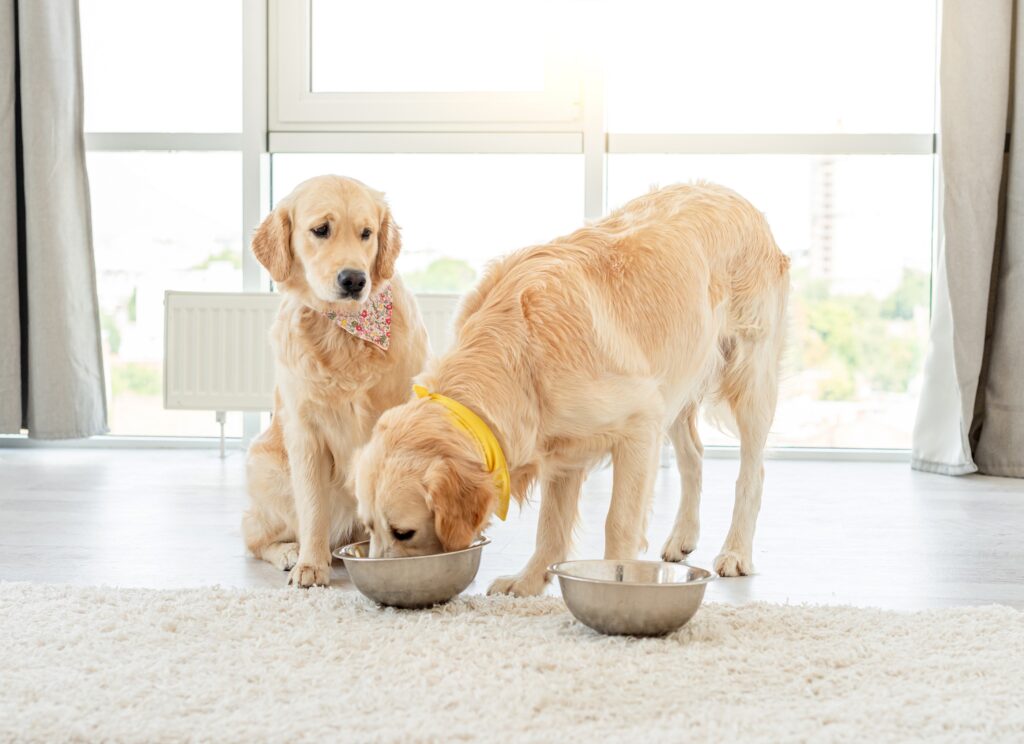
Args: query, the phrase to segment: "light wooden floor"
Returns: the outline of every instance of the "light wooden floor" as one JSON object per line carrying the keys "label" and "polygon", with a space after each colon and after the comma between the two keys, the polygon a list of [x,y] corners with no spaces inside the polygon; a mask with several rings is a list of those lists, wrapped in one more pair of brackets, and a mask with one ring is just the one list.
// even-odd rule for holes
{"label": "light wooden floor", "polygon": [[[842,603],[903,609],[994,602],[1024,607],[1024,480],[973,477],[952,478],[912,472],[905,464],[776,460],[767,462],[766,488],[755,546],[756,576],[721,580],[709,586],[708,599],[727,602]],[[234,451],[222,462],[214,451],[128,450],[0,449],[0,579],[164,588],[219,584],[240,587],[285,586],[286,575],[246,555],[239,538],[239,519],[246,502],[242,453]],[[493,525],[478,580],[468,591],[481,593],[495,576],[517,571],[531,553],[537,509],[535,503]],[[702,542],[690,562],[709,567],[728,528],[737,461],[708,459],[705,463]],[[576,556],[600,556],[611,480],[609,470],[595,472],[586,484]],[[670,528],[678,500],[678,478],[674,467],[660,469],[649,536],[651,558],[656,556]],[[333,587],[352,591],[342,567],[335,566]]]}

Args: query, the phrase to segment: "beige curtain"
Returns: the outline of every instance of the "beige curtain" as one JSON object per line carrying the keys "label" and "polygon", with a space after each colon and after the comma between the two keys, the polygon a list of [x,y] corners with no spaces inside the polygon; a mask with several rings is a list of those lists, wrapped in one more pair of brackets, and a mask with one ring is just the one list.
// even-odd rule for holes
{"label": "beige curtain", "polygon": [[0,433],[14,433],[26,428],[33,439],[84,438],[106,431],[106,411],[82,121],[82,86],[78,7],[74,0],[0,0]]}
{"label": "beige curtain", "polygon": [[940,241],[934,281],[931,343],[914,434],[913,467],[948,474],[983,473],[1024,477],[1024,109],[1024,51],[1020,47],[1022,21],[1015,0],[943,0],[940,64],[939,176]]}

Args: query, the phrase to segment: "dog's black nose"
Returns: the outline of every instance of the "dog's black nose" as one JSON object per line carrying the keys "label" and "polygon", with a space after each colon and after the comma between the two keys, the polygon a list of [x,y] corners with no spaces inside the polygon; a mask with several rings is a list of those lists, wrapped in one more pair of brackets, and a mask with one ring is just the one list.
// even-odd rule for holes
{"label": "dog's black nose", "polygon": [[344,269],[337,276],[337,283],[343,294],[353,297],[357,297],[362,291],[366,285],[367,277],[365,272],[356,270]]}

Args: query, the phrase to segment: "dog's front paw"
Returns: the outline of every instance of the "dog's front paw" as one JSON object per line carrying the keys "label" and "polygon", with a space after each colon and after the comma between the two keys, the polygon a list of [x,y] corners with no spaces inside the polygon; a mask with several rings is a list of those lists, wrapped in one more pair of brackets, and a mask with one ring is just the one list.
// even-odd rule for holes
{"label": "dog's front paw", "polygon": [[738,576],[749,575],[753,573],[753,566],[752,559],[749,553],[744,555],[737,551],[729,550],[723,550],[723,552],[717,556],[714,562],[714,569],[721,577],[734,577]]}
{"label": "dog's front paw", "polygon": [[316,565],[309,563],[300,562],[295,565],[290,574],[289,580],[289,584],[299,587],[306,588],[314,586],[328,586],[330,582],[330,565]]}
{"label": "dog's front paw", "polygon": [[511,576],[499,577],[492,583],[488,590],[488,595],[509,594],[518,597],[538,596],[544,589],[546,582],[546,573],[538,574],[519,574]]}
{"label": "dog's front paw", "polygon": [[663,560],[669,562],[678,562],[683,560],[697,548],[698,530],[694,529],[680,529],[676,527],[664,545],[661,555]]}

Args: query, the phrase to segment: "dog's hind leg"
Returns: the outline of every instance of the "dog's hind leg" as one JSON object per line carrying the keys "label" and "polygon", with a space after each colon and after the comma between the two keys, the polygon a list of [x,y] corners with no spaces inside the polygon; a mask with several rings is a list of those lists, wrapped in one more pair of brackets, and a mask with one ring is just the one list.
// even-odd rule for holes
{"label": "dog's hind leg", "polygon": [[684,408],[669,429],[669,436],[674,446],[681,483],[681,500],[672,532],[662,549],[662,558],[667,561],[681,561],[696,548],[700,530],[699,510],[702,482],[702,464],[703,448],[697,429],[699,405],[695,403]]}
{"label": "dog's hind leg", "polygon": [[761,501],[764,480],[763,453],[768,433],[774,416],[778,391],[778,362],[781,348],[767,338],[756,341],[743,341],[737,347],[737,353],[723,376],[722,391],[734,415],[740,437],[740,469],[735,490],[735,502],[731,525],[721,552],[714,561],[714,568],[722,577],[752,574],[752,542]]}
{"label": "dog's hind leg", "polygon": [[565,560],[571,544],[573,528],[577,517],[579,497],[585,473],[582,469],[563,473],[553,477],[545,477],[542,486],[542,493],[535,551],[527,564],[519,574],[496,579],[488,590],[488,594],[512,594],[518,596],[531,596],[541,593],[548,578],[547,567],[553,563]]}
{"label": "dog's hind leg", "polygon": [[254,556],[270,563],[281,570],[290,570],[297,561],[298,551],[295,528],[296,520],[291,508],[291,487],[286,460],[278,453],[263,451],[255,444],[247,462],[247,477],[252,505],[242,518],[242,534],[246,546]]}
{"label": "dog's hind leg", "polygon": [[266,515],[258,515],[251,511],[243,516],[242,530],[246,545],[253,555],[273,565],[283,571],[290,571],[298,560],[299,548],[293,532],[280,521],[266,519]]}
{"label": "dog's hind leg", "polygon": [[650,503],[659,460],[659,445],[662,440],[663,431],[656,421],[645,418],[637,422],[612,448],[613,484],[611,503],[605,525],[605,558],[614,560],[633,559],[646,547],[646,530]]}

